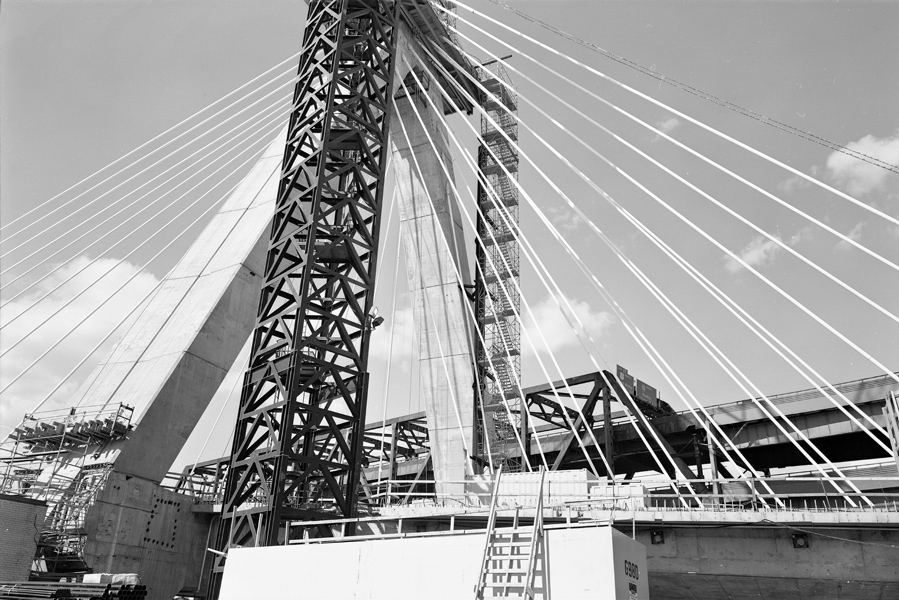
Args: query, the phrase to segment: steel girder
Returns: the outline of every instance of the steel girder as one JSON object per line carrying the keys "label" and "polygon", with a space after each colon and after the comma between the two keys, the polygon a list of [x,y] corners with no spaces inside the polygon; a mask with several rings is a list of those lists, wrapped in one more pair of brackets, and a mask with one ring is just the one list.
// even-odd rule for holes
{"label": "steel girder", "polygon": [[396,5],[379,0],[322,0],[310,2],[276,208],[248,370],[245,374],[224,499],[219,547],[276,545],[287,520],[310,517],[310,511],[350,518],[354,511],[362,456],[367,385],[366,366],[388,140],[389,110],[396,50]]}

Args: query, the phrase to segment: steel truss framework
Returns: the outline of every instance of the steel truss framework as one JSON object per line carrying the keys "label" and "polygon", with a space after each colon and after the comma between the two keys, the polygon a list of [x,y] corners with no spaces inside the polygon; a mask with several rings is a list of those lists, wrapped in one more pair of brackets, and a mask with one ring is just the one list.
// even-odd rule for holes
{"label": "steel truss framework", "polygon": [[275,545],[290,519],[308,518],[327,512],[336,517],[350,517],[354,511],[364,439],[368,342],[388,138],[388,115],[396,50],[396,4],[376,0],[323,0],[310,3],[279,189],[249,365],[244,379],[224,500],[219,547]]}

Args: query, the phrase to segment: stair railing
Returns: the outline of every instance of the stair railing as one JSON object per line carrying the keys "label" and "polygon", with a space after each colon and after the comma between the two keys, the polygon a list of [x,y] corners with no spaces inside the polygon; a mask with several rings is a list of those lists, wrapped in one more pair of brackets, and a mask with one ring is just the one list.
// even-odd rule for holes
{"label": "stair railing", "polygon": [[503,466],[500,465],[493,482],[493,487],[491,495],[490,511],[488,519],[486,536],[484,549],[478,581],[475,587],[475,598],[479,600],[483,598],[483,594],[485,587],[488,568],[489,554],[496,522],[496,516],[499,492]]}
{"label": "stair railing", "polygon": [[525,589],[524,598],[533,600],[534,596],[534,584],[536,572],[537,551],[539,545],[543,543],[544,530],[543,529],[543,489],[546,470],[540,466],[540,482],[538,488],[538,495],[530,547],[528,562],[528,569],[525,581]]}

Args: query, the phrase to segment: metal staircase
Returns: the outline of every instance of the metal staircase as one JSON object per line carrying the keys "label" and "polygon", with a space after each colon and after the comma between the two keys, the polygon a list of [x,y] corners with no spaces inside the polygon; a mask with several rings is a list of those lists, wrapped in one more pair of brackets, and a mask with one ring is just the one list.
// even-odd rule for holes
{"label": "metal staircase", "polygon": [[494,484],[484,552],[478,582],[475,588],[475,597],[479,600],[486,598],[524,598],[532,600],[535,598],[535,580],[538,557],[542,560],[545,555],[543,551],[543,487],[545,472],[541,467],[535,515],[531,527],[522,526],[519,519],[520,507],[516,507],[512,527],[496,528],[497,497],[500,484],[502,468],[499,468]]}

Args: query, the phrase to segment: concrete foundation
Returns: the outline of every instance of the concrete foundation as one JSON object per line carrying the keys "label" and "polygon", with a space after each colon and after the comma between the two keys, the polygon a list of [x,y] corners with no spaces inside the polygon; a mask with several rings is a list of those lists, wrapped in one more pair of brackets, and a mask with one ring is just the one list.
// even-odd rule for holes
{"label": "concrete foundation", "polygon": [[[418,90],[414,96],[396,99],[400,114],[392,114],[390,130],[393,169],[396,177],[397,199],[405,248],[408,287],[413,297],[414,322],[418,336],[421,376],[420,392],[427,414],[434,475],[438,481],[458,481],[472,474],[468,460],[475,447],[473,420],[474,406],[474,375],[471,343],[474,325],[464,304],[469,302],[458,280],[457,270],[465,284],[471,282],[460,213],[446,173],[438,160],[438,154],[452,177],[452,165],[447,136],[439,117],[431,111],[429,102],[417,94],[429,94],[437,107],[444,103],[435,84],[427,90]],[[400,83],[409,73],[408,64],[419,64],[414,56],[416,49],[407,28],[403,25],[398,45],[400,56],[397,60],[395,89],[398,95],[403,94]],[[445,484],[437,493],[448,493]],[[415,109],[425,123],[423,128]],[[428,135],[437,147],[436,154]]]}
{"label": "concrete foundation", "polygon": [[204,553],[210,543],[211,525],[218,522],[218,516],[191,512],[192,499],[165,489],[154,482],[128,475],[112,473],[85,518],[85,528],[90,534],[85,549],[85,562],[97,573],[137,573],[148,588],[148,600],[169,600],[182,589],[197,590],[204,575]]}

